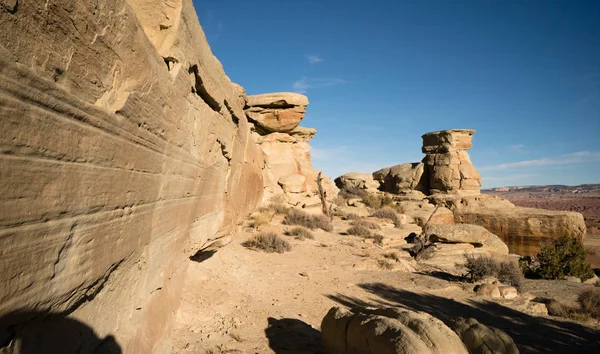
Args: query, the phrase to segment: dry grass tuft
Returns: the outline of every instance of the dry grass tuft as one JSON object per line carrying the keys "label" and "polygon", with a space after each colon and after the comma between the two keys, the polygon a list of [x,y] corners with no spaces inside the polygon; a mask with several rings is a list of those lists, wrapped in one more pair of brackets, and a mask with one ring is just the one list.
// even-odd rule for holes
{"label": "dry grass tuft", "polygon": [[593,318],[600,319],[600,289],[596,288],[591,288],[586,290],[579,294],[578,298],[578,302],[581,308],[581,312]]}
{"label": "dry grass tuft", "polygon": [[348,229],[347,229],[346,233],[349,235],[360,236],[358,237],[368,238],[372,237],[373,234],[372,234],[371,230],[363,226],[357,225],[359,226],[353,226]]}
{"label": "dry grass tuft", "polygon": [[250,227],[257,229],[264,225],[268,225],[272,220],[273,214],[267,211],[264,211],[251,217],[250,220]]}
{"label": "dry grass tuft", "polygon": [[274,232],[261,232],[250,239],[242,243],[243,246],[251,249],[260,250],[264,251],[268,253],[283,253],[291,250],[291,246],[288,241],[283,239]]}
{"label": "dry grass tuft", "polygon": [[314,235],[310,232],[310,230],[306,228],[301,226],[298,226],[286,231],[285,230],[285,235],[290,236],[295,236],[297,240],[298,239],[300,240],[309,239],[315,239]]}
{"label": "dry grass tuft", "polygon": [[381,269],[388,270],[392,270],[394,267],[393,263],[387,260],[383,259],[379,259],[378,261],[378,265]]}
{"label": "dry grass tuft", "polygon": [[384,236],[379,234],[375,234],[370,238],[374,240],[374,243],[380,246],[384,245],[383,244]]}
{"label": "dry grass tuft", "polygon": [[243,340],[240,334],[236,332],[229,332],[228,335],[233,339],[238,342],[242,342]]}
{"label": "dry grass tuft", "polygon": [[384,256],[385,258],[393,260],[397,262],[399,262],[401,259],[400,255],[398,252],[394,251],[391,251],[384,254]]}
{"label": "dry grass tuft", "polygon": [[343,216],[342,217],[343,220],[357,220],[362,218],[357,214],[353,213],[352,213],[350,213]]}
{"label": "dry grass tuft", "polygon": [[325,231],[330,232],[334,229],[329,218],[324,215],[311,215],[305,212],[295,209],[290,209],[287,214],[283,222],[284,224],[289,225],[296,225],[303,226],[312,230],[317,229],[321,229]]}
{"label": "dry grass tuft", "polygon": [[388,219],[392,220],[395,226],[395,227],[399,228],[401,226],[401,222],[396,212],[393,208],[384,208],[377,210],[370,216],[382,219]]}
{"label": "dry grass tuft", "polygon": [[360,219],[358,220],[356,220],[351,223],[351,226],[360,226],[366,228],[370,230],[379,230],[382,228],[376,223],[368,220]]}

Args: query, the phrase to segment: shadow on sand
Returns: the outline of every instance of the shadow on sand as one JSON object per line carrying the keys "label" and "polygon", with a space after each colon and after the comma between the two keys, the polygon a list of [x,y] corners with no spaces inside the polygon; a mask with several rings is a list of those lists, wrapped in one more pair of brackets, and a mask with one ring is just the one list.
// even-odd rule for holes
{"label": "shadow on sand", "polygon": [[302,354],[300,353],[313,354],[322,353],[321,332],[304,322],[296,319],[277,319],[269,317],[268,320],[268,327],[264,330],[269,341],[269,345],[274,352],[278,354]]}
{"label": "shadow on sand", "polygon": [[428,313],[447,323],[452,317],[474,317],[481,323],[501,329],[511,336],[517,345],[521,353],[600,353],[600,331],[595,329],[571,322],[553,320],[541,317],[532,316],[491,301],[470,301],[465,304],[446,298],[430,294],[423,294],[395,288],[381,283],[369,283],[358,285],[368,292],[377,296],[368,302],[339,294],[335,295],[328,295],[329,298],[347,307],[366,306],[394,306]]}
{"label": "shadow on sand", "polygon": [[25,354],[69,354],[73,353],[84,354],[121,354],[122,350],[112,335],[101,339],[90,326],[61,314],[52,314],[37,312],[14,312],[0,317],[0,352],[10,353],[15,352]]}

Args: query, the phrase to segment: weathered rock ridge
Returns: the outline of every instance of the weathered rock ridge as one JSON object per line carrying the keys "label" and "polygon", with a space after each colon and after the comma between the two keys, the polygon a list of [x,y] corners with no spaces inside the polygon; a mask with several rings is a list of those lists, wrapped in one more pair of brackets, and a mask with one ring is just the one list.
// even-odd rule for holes
{"label": "weathered rock ridge", "polygon": [[[160,353],[169,351],[169,337],[190,255],[200,250],[225,244],[238,223],[262,201],[264,192],[297,194],[314,192],[317,172],[311,168],[308,142],[317,131],[299,126],[309,100],[298,94],[247,96],[242,87],[232,82],[211,52],[190,0],[145,0],[78,2],[62,0],[0,2],[0,235],[0,332],[11,326],[16,345],[21,334],[37,331],[29,321],[51,312],[58,317],[68,316],[91,327],[100,339],[114,334],[115,343],[126,353]],[[82,337],[70,343],[84,352],[93,352],[98,344]],[[39,333],[39,340],[28,344],[41,350],[54,340]],[[254,130],[261,132],[259,145]],[[329,181],[332,197],[336,187]]]}
{"label": "weathered rock ridge", "polygon": [[[517,207],[508,201],[497,197],[480,194],[481,178],[478,172],[471,162],[467,150],[472,147],[472,137],[476,130],[460,129],[424,133],[422,150],[426,155],[422,162],[403,164],[384,168],[371,174],[354,172],[338,177],[335,181],[338,187],[349,191],[358,190],[362,193],[391,195],[398,209],[422,224],[432,213],[435,205],[441,206],[431,221],[434,224],[448,224],[457,223],[483,226],[490,232],[500,237],[508,246],[510,251],[522,255],[531,255],[536,254],[542,241],[565,235],[582,239],[587,234],[583,216],[579,213]],[[468,247],[470,245],[454,246],[450,245],[443,247],[456,249]],[[440,214],[448,216],[443,219]]]}

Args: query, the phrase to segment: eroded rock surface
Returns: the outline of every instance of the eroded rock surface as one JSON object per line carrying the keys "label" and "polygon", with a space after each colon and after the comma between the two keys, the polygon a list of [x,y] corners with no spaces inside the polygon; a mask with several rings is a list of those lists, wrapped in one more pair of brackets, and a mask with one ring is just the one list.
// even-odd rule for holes
{"label": "eroded rock surface", "polygon": [[[12,8],[0,5],[0,179],[0,316],[23,309],[30,313],[62,313],[90,325],[101,338],[112,333],[124,353],[160,353],[168,347],[168,339],[190,254],[219,241],[234,230],[237,222],[257,205],[262,196],[262,152],[251,140],[250,126],[244,116],[245,93],[226,76],[220,63],[211,53],[190,0],[106,1],[90,2],[57,0],[49,1],[20,1]],[[26,325],[17,331],[28,331]]]}
{"label": "eroded rock surface", "polygon": [[[291,205],[302,207],[307,207],[319,205],[317,178],[319,172],[313,168],[310,157],[310,147],[308,143],[317,132],[315,128],[306,128],[299,125],[305,114],[308,103],[308,97],[295,93],[269,93],[258,95],[248,96],[248,101],[245,110],[248,120],[253,124],[254,134],[254,142],[258,144],[264,156],[264,193],[263,202],[268,203],[273,197],[284,196]],[[323,186],[329,200],[337,195],[337,189],[331,180],[323,175]]]}

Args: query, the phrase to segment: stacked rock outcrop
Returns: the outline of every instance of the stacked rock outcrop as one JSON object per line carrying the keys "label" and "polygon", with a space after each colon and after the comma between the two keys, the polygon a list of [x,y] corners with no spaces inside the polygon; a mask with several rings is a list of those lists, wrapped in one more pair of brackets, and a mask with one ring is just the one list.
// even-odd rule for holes
{"label": "stacked rock outcrop", "polygon": [[430,194],[443,193],[466,194],[479,194],[481,183],[481,177],[471,162],[467,150],[472,147],[472,137],[476,130],[446,130],[428,133],[422,136],[423,142],[423,146],[422,150],[426,155],[423,162],[427,167]]}
{"label": "stacked rock outcrop", "polygon": [[[433,132],[424,134],[422,150],[426,155],[422,162],[403,164],[384,168],[370,174],[353,172],[339,177],[335,180],[337,187],[346,190],[359,189],[372,194],[385,194],[392,196],[399,210],[422,224],[429,218],[436,204],[439,208],[431,223],[444,224],[454,223],[479,225],[484,227],[508,245],[510,252],[522,255],[533,255],[539,251],[540,242],[564,235],[582,239],[586,233],[584,219],[580,213],[517,207],[508,201],[498,197],[480,194],[481,176],[471,162],[467,151],[472,147],[472,140],[475,130],[465,129],[454,129]],[[448,254],[463,252],[468,244],[443,246]]]}
{"label": "stacked rock outcrop", "polygon": [[[268,202],[273,196],[285,195],[289,203],[296,206],[309,206],[320,205],[320,200],[317,194],[317,181],[318,171],[314,170],[310,158],[310,147],[308,143],[316,133],[316,129],[298,126],[305,114],[309,102],[306,96],[296,93],[289,93],[281,92],[248,96],[247,105],[245,111],[249,121],[254,125],[253,139],[260,147],[263,153],[264,159],[263,177],[264,181],[264,192],[263,201]],[[337,189],[331,181],[324,176],[323,185],[329,199],[335,197],[337,193]]]}

